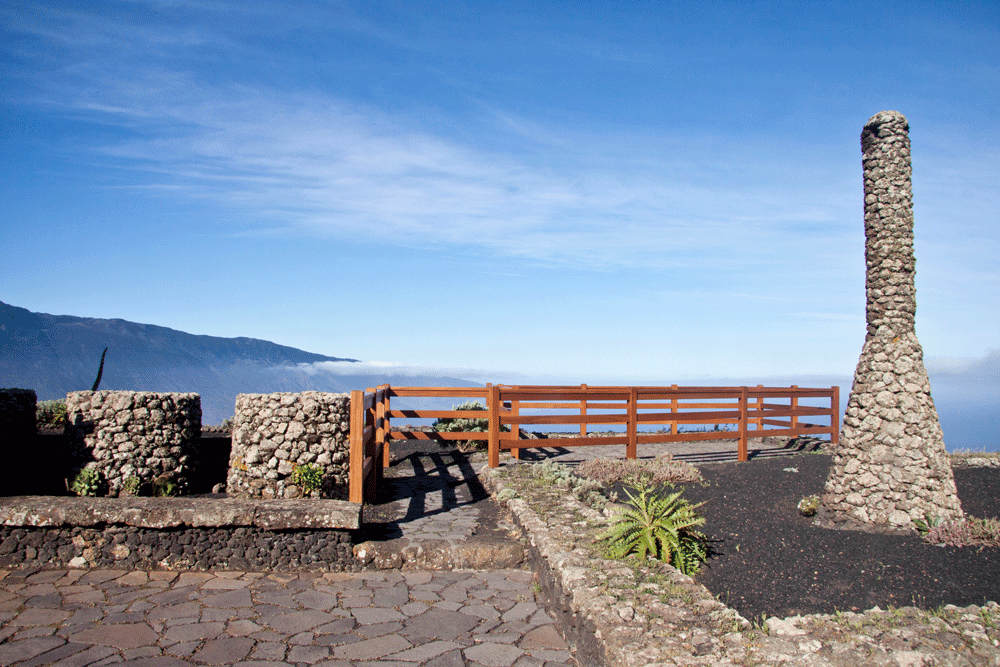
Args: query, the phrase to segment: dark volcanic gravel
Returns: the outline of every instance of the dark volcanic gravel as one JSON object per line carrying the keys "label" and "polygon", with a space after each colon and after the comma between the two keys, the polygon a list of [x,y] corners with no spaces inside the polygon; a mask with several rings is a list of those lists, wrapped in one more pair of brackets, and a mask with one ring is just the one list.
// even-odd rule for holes
{"label": "dark volcanic gravel", "polygon": [[[801,614],[828,613],[913,605],[927,609],[949,603],[962,606],[1000,600],[1000,548],[955,548],[930,545],[917,537],[817,528],[797,511],[798,501],[806,496],[822,492],[832,457],[814,454],[699,466],[708,485],[688,485],[683,496],[693,501],[708,501],[699,511],[707,518],[704,528],[716,552],[697,577],[716,597],[752,620]],[[954,473],[964,511],[977,517],[1000,516],[1000,470],[984,468],[955,468]]]}

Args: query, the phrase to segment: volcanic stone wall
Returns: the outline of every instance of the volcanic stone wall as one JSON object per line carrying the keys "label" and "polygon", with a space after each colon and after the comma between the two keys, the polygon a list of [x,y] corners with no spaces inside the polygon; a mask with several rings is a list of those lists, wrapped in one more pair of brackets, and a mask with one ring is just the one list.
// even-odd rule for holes
{"label": "volcanic stone wall", "polygon": [[[350,395],[346,394],[304,392],[300,393],[240,394],[236,399],[232,436],[232,447],[226,493],[232,497],[293,498],[308,496],[347,500],[349,492]],[[318,466],[322,472],[322,488],[310,491],[294,483],[293,476],[296,466]]]}
{"label": "volcanic stone wall", "polygon": [[125,492],[127,480],[136,477],[146,493],[151,492],[153,484],[165,487],[169,484],[177,495],[186,492],[201,429],[201,410],[200,395],[192,393],[163,393],[120,391],[85,391],[68,393],[66,401],[67,420],[66,433],[76,470],[90,468],[98,471],[105,486],[106,495],[118,496]]}
{"label": "volcanic stone wall", "polygon": [[843,432],[825,488],[819,522],[830,525],[912,531],[913,521],[930,516],[947,520],[963,517],[923,359],[923,354],[914,329],[915,299],[910,142],[906,117],[896,111],[883,111],[870,118],[861,136],[863,154],[866,246],[867,333],[843,422]]}
{"label": "volcanic stone wall", "polygon": [[275,531],[243,526],[191,527],[162,530],[123,525],[110,525],[103,527],[64,526],[44,528],[0,526],[0,567],[21,568],[28,567],[146,569],[243,570],[266,571],[347,571],[360,569],[353,555],[353,530],[297,530]]}

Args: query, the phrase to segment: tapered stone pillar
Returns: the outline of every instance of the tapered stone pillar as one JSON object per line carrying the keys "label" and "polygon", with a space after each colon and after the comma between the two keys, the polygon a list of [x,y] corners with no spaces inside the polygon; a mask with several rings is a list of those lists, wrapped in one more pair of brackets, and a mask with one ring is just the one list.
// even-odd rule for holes
{"label": "tapered stone pillar", "polygon": [[866,252],[867,332],[843,422],[843,431],[821,501],[819,524],[838,527],[901,531],[913,531],[913,520],[931,516],[949,520],[963,517],[923,359],[923,354],[914,329],[916,302],[915,297],[910,145],[907,119],[896,111],[883,111],[870,118],[861,135],[864,177]]}

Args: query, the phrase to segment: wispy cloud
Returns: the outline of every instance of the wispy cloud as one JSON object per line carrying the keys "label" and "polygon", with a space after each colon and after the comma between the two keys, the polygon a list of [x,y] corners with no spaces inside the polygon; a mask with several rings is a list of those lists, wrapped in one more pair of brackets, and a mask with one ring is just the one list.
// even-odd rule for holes
{"label": "wispy cloud", "polygon": [[365,375],[389,377],[444,377],[464,379],[479,382],[496,382],[498,375],[495,371],[462,367],[436,367],[381,361],[336,362],[325,361],[325,362],[302,363],[287,368],[310,375],[327,375],[350,376]]}
{"label": "wispy cloud", "polygon": [[[37,28],[35,36],[96,58],[94,47],[116,43],[130,54],[128,60],[83,61],[54,74],[29,102],[63,114],[124,128],[130,137],[80,147],[110,167],[140,175],[140,186],[177,196],[203,198],[245,214],[251,235],[261,229],[327,237],[381,238],[409,247],[466,246],[537,261],[593,266],[711,267],[765,266],[788,254],[813,253],[819,263],[835,260],[843,234],[837,222],[843,204],[835,186],[807,184],[791,192],[785,186],[787,165],[762,175],[759,156],[751,170],[742,146],[723,143],[703,152],[697,142],[665,159],[648,146],[638,137],[625,137],[626,148],[593,132],[553,127],[498,109],[483,110],[484,132],[510,137],[487,147],[422,127],[410,117],[317,92],[291,93],[261,84],[217,83],[183,68],[184,58],[162,56],[193,45],[238,49],[218,34],[189,29],[168,39],[149,27],[68,14],[57,17],[73,29]],[[542,154],[521,151],[524,140],[546,146]]]}

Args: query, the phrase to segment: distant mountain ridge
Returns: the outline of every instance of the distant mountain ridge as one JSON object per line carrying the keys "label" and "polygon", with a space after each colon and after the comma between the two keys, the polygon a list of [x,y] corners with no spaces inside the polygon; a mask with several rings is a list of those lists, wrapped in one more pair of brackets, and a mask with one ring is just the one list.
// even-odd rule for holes
{"label": "distant mountain ridge", "polygon": [[359,373],[317,372],[314,364],[325,362],[358,363],[358,360],[316,354],[263,340],[243,337],[228,338],[191,334],[161,326],[136,323],[120,319],[102,319],[38,313],[0,302],[0,386],[35,389],[39,400],[64,398],[67,392],[90,389],[96,375],[102,350],[108,348],[101,388],[138,391],[195,392],[202,395],[203,424],[215,424],[232,415],[236,394],[310,390],[340,392],[387,383],[408,385],[469,386],[476,384],[450,377],[374,375],[359,363]]}

